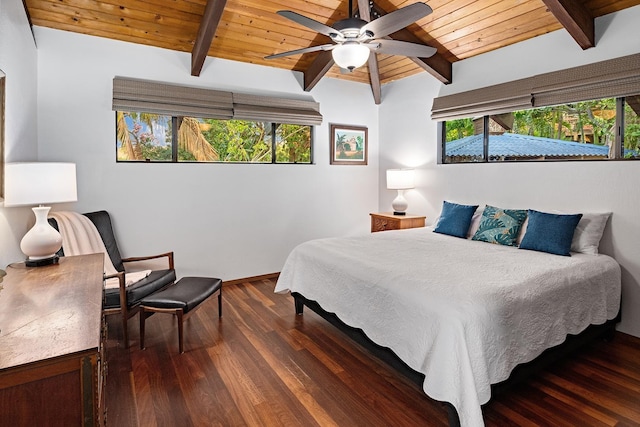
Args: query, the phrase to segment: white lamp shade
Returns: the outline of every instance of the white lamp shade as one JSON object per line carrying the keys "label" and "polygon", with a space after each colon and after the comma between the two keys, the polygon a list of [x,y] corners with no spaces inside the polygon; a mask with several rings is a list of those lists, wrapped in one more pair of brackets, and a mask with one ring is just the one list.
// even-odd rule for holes
{"label": "white lamp shade", "polygon": [[386,171],[387,177],[387,188],[390,189],[401,190],[415,188],[415,174],[413,169],[390,169]]}
{"label": "white lamp shade", "polygon": [[76,165],[72,163],[57,163],[37,162],[31,163],[26,162],[22,163],[9,163],[5,165],[5,188],[4,207],[35,205],[41,205],[77,201],[76,170]]}
{"label": "white lamp shade", "polygon": [[335,47],[332,51],[332,55],[333,59],[338,66],[342,68],[352,70],[362,66],[367,62],[370,52],[369,48],[357,42],[346,42]]}

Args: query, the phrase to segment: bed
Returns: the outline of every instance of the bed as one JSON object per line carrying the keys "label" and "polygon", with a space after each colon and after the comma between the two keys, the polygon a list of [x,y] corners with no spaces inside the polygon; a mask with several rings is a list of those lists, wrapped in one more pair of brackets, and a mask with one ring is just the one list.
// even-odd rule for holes
{"label": "bed", "polygon": [[348,326],[362,330],[371,341],[390,350],[412,370],[424,375],[423,390],[430,398],[447,403],[454,407],[461,426],[483,426],[481,405],[489,401],[493,385],[507,380],[516,366],[532,361],[547,349],[563,343],[568,335],[579,335],[591,325],[612,324],[619,315],[621,287],[620,266],[610,256],[574,253],[567,257],[434,233],[431,227],[390,231],[361,236],[321,239],[303,243],[291,252],[279,276],[274,292],[292,292],[298,302],[316,302],[321,310],[334,314]]}

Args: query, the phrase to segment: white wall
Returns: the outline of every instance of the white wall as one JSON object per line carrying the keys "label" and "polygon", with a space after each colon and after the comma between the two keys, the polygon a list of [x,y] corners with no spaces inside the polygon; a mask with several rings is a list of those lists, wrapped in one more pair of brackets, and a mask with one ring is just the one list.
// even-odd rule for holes
{"label": "white wall", "polygon": [[[111,109],[113,76],[122,76],[219,89],[229,89],[250,93],[267,91],[290,96],[310,96],[301,89],[300,74],[278,69],[208,58],[200,77],[190,77],[190,54],[36,27],[35,32],[38,45],[38,128],[40,160],[77,162],[79,200],[74,209],[81,212],[104,209],[111,213],[123,256],[151,254],[174,250],[179,275],[209,275],[227,280],[280,271],[287,255],[295,245],[313,238],[369,232],[369,215],[378,205],[378,107],[373,104],[368,85],[323,78],[310,95],[320,102],[324,121],[314,132],[314,165],[158,164],[128,164],[115,162],[115,114]],[[329,164],[329,123],[363,125],[369,128],[369,166],[333,166]]]}
{"label": "white wall", "polygon": [[503,207],[592,212],[613,211],[612,217],[601,246],[602,251],[613,256],[621,264],[623,273],[623,320],[618,329],[631,334],[640,336],[640,231],[638,216],[640,209],[640,163],[623,161],[495,164],[438,165],[436,160],[437,146],[436,123],[429,119],[433,97],[459,92],[542,73],[640,52],[640,6],[600,18],[596,22],[597,46],[583,52],[565,31],[558,31],[489,53],[455,63],[453,71],[454,84],[443,86],[425,73],[392,83],[383,88],[384,99],[380,111],[380,210],[388,210],[395,193],[385,189],[384,171],[389,167],[411,166],[418,167],[419,187],[406,193],[411,212],[427,215],[430,223],[437,217],[444,199],[465,203],[492,204]]}
{"label": "white wall", "polygon": [[[37,156],[37,56],[36,48],[21,0],[1,0],[0,5],[0,69],[6,74],[5,103],[4,157],[6,162],[36,160]],[[13,261],[20,260],[23,256],[19,248],[19,241],[28,229],[28,225],[32,212],[27,208],[5,208],[0,201],[0,268]]]}

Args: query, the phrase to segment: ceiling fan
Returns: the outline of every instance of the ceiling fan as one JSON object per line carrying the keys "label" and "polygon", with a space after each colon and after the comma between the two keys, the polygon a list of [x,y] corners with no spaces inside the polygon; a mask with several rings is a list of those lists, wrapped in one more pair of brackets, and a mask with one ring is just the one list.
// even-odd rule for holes
{"label": "ceiling fan", "polygon": [[329,37],[333,43],[326,44],[269,55],[264,59],[270,59],[322,50],[326,51],[331,50],[334,62],[341,68],[351,71],[363,65],[367,62],[370,52],[393,55],[400,55],[423,58],[429,57],[436,53],[437,49],[430,46],[414,43],[394,40],[386,37],[390,34],[399,30],[431,13],[433,9],[425,3],[418,2],[394,11],[369,22],[352,16],[352,0],[349,0],[349,18],[338,21],[331,27],[322,23],[289,10],[280,10],[278,14],[299,24]]}

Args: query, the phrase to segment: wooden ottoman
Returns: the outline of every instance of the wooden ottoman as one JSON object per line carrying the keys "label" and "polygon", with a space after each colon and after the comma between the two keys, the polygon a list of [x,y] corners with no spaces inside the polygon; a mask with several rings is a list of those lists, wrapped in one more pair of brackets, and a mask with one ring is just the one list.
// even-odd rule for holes
{"label": "wooden ottoman", "polygon": [[218,292],[218,303],[219,317],[222,317],[222,280],[217,278],[195,277],[183,277],[174,284],[160,291],[143,298],[140,302],[140,348],[144,349],[145,319],[155,313],[168,313],[176,315],[178,319],[179,347],[179,352],[183,354],[183,321],[198,308],[200,304],[213,294]]}

